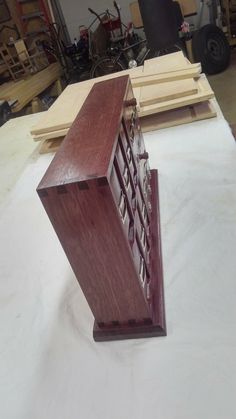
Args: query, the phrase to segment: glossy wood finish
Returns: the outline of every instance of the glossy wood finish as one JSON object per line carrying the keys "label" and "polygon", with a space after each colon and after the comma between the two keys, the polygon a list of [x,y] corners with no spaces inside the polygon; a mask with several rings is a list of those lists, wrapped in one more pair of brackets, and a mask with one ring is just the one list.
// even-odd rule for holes
{"label": "glossy wood finish", "polygon": [[96,84],[93,88],[60,148],[39,185],[37,191],[73,269],[95,318],[94,340],[120,339],[134,337],[165,335],[165,323],[159,218],[157,183],[157,173],[148,169],[148,154],[145,149],[132,91],[128,75]]}

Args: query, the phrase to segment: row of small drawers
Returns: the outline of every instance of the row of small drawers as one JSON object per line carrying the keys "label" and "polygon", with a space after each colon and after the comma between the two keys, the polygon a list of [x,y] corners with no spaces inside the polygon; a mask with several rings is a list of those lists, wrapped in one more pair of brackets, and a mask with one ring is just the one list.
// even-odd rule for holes
{"label": "row of small drawers", "polygon": [[[145,152],[144,145],[138,131],[134,135],[133,141],[128,138],[127,131],[123,123],[117,146],[111,177],[111,182],[112,188],[120,213],[124,228],[131,246],[137,271],[147,299],[149,298],[150,294],[149,280],[150,276],[150,233],[149,229],[150,219],[150,208],[148,208],[148,202],[150,202],[149,177],[148,162],[140,162],[133,152]],[[132,129],[136,126],[133,124]],[[142,170],[144,173],[142,176]]]}

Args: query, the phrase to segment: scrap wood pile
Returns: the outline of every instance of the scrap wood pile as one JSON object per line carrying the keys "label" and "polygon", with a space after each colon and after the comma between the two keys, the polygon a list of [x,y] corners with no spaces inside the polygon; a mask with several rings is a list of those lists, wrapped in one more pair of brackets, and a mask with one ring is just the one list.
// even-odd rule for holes
{"label": "scrap wood pile", "polygon": [[66,88],[56,101],[33,128],[31,133],[35,141],[42,141],[41,152],[55,151],[67,133],[90,91],[93,85],[98,82],[123,75],[129,74],[137,104],[138,115],[141,119],[142,130],[145,132],[187,123],[216,116],[212,100],[214,94],[204,74],[201,74],[201,64],[191,64],[184,56],[181,52],[170,54],[145,61],[144,66],[133,69],[111,74],[94,79],[70,85]]}

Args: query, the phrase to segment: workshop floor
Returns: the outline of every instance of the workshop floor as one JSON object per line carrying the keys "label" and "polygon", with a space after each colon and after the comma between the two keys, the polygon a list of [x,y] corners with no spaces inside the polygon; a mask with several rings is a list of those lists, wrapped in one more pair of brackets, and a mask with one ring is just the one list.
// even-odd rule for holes
{"label": "workshop floor", "polygon": [[232,50],[231,59],[231,63],[228,69],[222,73],[212,76],[208,76],[208,79],[214,92],[226,120],[231,124],[236,124],[236,50]]}

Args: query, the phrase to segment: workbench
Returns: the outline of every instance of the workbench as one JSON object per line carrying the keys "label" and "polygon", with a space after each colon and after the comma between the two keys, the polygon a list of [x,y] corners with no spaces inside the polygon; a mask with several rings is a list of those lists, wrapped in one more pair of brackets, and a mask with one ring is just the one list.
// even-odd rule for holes
{"label": "workbench", "polygon": [[35,190],[54,154],[38,155],[39,144],[32,141],[29,132],[41,115],[37,114],[11,120],[0,128],[0,177],[1,181],[0,224],[1,251],[0,334],[0,417],[6,419],[145,419],[236,419],[235,395],[236,385],[236,264],[235,260],[236,238],[236,146],[229,127],[216,104],[218,112],[217,118],[145,134],[146,147],[149,152],[151,167],[159,169],[162,244],[167,325],[167,337],[102,343],[95,343],[92,338],[93,317]]}

